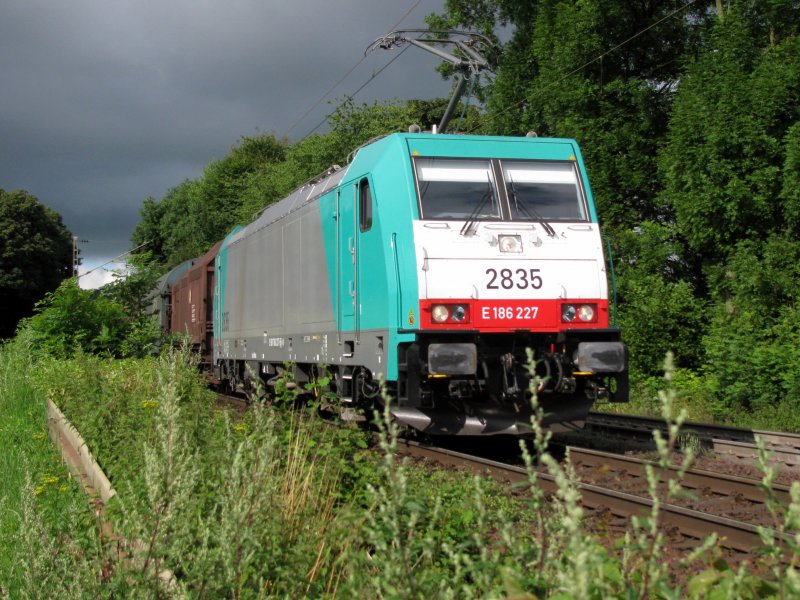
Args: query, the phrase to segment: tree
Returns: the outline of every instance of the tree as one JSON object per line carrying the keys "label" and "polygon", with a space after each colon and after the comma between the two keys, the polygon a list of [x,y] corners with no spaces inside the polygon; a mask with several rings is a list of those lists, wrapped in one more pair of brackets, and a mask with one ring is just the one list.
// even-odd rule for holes
{"label": "tree", "polygon": [[727,258],[741,240],[762,240],[771,233],[781,231],[796,220],[796,191],[792,191],[797,177],[797,130],[791,128],[800,118],[800,39],[795,35],[781,39],[779,35],[787,26],[772,27],[745,2],[738,2],[715,27],[710,38],[710,49],[690,64],[681,80],[670,121],[668,139],[659,161],[664,185],[664,197],[674,209],[677,229],[686,241],[689,253],[701,272]]}
{"label": "tree", "polygon": [[795,1],[774,0],[764,1],[741,0],[719,5],[718,20],[705,40],[706,48],[686,64],[670,118],[668,135],[658,160],[665,202],[673,208],[675,234],[684,242],[682,252],[707,300],[708,325],[700,338],[705,355],[705,382],[716,395],[715,412],[722,418],[739,411],[765,414],[780,410],[795,414],[800,403],[800,378],[797,374],[797,353],[800,244],[795,240],[800,230],[800,42],[800,5]]}
{"label": "tree", "polygon": [[51,209],[43,205],[32,195],[22,190],[6,192],[0,188],[0,338],[12,336],[20,319],[32,314],[35,303],[58,287],[59,283],[72,275],[72,235],[63,224],[61,216]]}
{"label": "tree", "polygon": [[131,239],[135,246],[147,243],[139,253],[149,252],[157,263],[172,266],[203,253],[215,242],[223,237],[239,222],[245,190],[250,184],[252,175],[267,165],[284,160],[285,143],[277,140],[271,133],[252,137],[243,137],[224,158],[209,163],[199,178],[185,181],[170,189],[160,202],[148,197],[144,202],[141,212],[142,219],[135,229]]}
{"label": "tree", "polygon": [[[426,129],[440,120],[447,104],[446,98],[428,101],[412,100],[405,103],[381,102],[371,105],[357,104],[349,100],[342,103],[330,117],[331,132],[324,134],[313,134],[292,144],[278,140],[271,134],[242,138],[223,159],[209,163],[200,178],[185,181],[169,190],[160,202],[148,197],[143,203],[141,219],[131,237],[135,246],[146,243],[138,254],[148,253],[157,264],[169,267],[202,254],[236,225],[251,222],[255,214],[266,206],[285,197],[295,188],[334,164],[345,165],[352,150],[378,136],[407,130],[410,124],[415,123]],[[477,128],[480,117],[474,108],[461,106],[458,112],[463,128]]]}
{"label": "tree", "polygon": [[581,145],[601,218],[607,230],[620,228],[629,229],[645,219],[662,221],[669,217],[659,197],[656,158],[659,143],[664,137],[674,89],[680,75],[680,57],[692,47],[698,31],[705,26],[707,9],[699,4],[680,10],[681,2],[631,2],[627,0],[447,0],[445,15],[428,18],[431,25],[441,28],[470,27],[490,36],[502,25],[511,33],[496,59],[495,76],[481,93],[486,96],[486,134],[521,135],[534,130],[539,136],[574,137]]}

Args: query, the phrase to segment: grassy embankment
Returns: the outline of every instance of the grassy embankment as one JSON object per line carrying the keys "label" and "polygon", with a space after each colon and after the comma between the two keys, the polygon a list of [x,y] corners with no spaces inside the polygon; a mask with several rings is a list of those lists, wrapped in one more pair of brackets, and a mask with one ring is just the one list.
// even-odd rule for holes
{"label": "grassy embankment", "polygon": [[[368,440],[359,430],[334,430],[313,419],[296,419],[267,407],[257,407],[240,420],[217,408],[184,355],[177,353],[154,359],[115,362],[82,354],[71,360],[31,359],[20,340],[0,352],[0,417],[4,466],[0,511],[0,586],[8,597],[191,597],[344,597],[459,598],[532,594],[537,597],[704,597],[713,591],[725,598],[797,593],[800,588],[794,570],[780,563],[778,550],[767,554],[761,569],[769,575],[762,580],[714,561],[713,539],[708,541],[706,568],[684,588],[670,579],[659,553],[664,544],[656,514],[632,522],[628,536],[609,551],[609,544],[584,530],[584,517],[572,474],[543,453],[542,460],[559,481],[560,491],[554,498],[545,498],[531,469],[529,487],[511,496],[497,484],[459,473],[432,472],[396,460],[396,431],[384,424],[378,453],[364,452]],[[131,560],[121,559],[117,548],[101,545],[87,504],[67,477],[45,435],[44,402],[52,397],[78,427],[119,492],[109,511],[117,532],[143,543]],[[788,515],[777,514],[797,530],[800,497]],[[651,492],[665,502],[675,492],[654,486]],[[166,568],[176,575],[171,585],[157,576]],[[678,433],[663,441],[662,461]],[[698,567],[697,555],[686,555],[684,564]],[[546,432],[539,432],[538,451],[546,444]],[[675,398],[663,397],[667,411]]]}
{"label": "grassy embankment", "polygon": [[[21,345],[0,348],[0,532],[0,597],[19,597],[17,592],[24,590],[35,597],[35,590],[62,589],[71,597],[78,597],[88,573],[98,562],[100,555],[93,515],[80,486],[71,479],[47,433],[46,407],[34,386],[30,356]],[[82,560],[73,560],[80,555]]]}

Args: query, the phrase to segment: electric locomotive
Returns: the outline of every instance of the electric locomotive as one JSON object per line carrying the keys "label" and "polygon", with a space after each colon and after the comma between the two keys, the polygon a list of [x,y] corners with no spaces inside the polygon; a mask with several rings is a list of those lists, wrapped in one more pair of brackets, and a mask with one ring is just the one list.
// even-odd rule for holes
{"label": "electric locomotive", "polygon": [[472,435],[527,433],[530,416],[529,348],[540,380],[536,395],[545,412],[545,425],[555,429],[579,426],[595,401],[627,401],[627,353],[618,329],[609,327],[609,305],[604,252],[595,206],[578,145],[574,140],[407,133],[390,135],[361,147],[346,168],[335,167],[265,209],[255,221],[227,235],[214,262],[212,365],[219,381],[252,390],[256,378],[269,385],[290,363],[299,382],[313,380],[322,364],[329,370],[348,418],[382,400],[381,384],[389,391],[392,414],[400,421],[428,433]]}

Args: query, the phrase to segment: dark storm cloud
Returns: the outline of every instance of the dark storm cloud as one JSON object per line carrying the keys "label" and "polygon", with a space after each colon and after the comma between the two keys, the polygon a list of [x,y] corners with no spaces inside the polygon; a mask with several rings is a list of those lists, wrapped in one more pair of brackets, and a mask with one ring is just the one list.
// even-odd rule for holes
{"label": "dark storm cloud", "polygon": [[[390,2],[361,0],[278,2],[274,0],[238,0],[214,2],[206,0],[121,0],[116,2],[37,0],[12,0],[0,6],[0,187],[6,190],[24,188],[61,213],[68,227],[77,235],[94,241],[82,249],[88,262],[124,252],[144,197],[161,197],[171,187],[199,175],[207,162],[222,157],[241,136],[267,130],[283,136],[294,122],[361,58],[367,45],[398,21],[416,1]],[[446,96],[449,87],[434,71],[437,59],[413,48],[364,90],[356,100]],[[356,89],[396,54],[379,51],[370,54],[350,77],[330,95],[333,101]],[[422,27],[424,15],[441,10],[444,0],[423,0],[401,26]],[[333,107],[326,101],[291,131],[293,140],[311,130]]]}

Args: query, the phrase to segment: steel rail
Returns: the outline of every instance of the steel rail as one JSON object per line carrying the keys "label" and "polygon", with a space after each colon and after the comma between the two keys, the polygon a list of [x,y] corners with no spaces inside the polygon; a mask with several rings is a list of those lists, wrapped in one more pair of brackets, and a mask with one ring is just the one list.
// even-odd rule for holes
{"label": "steel rail", "polygon": [[[716,453],[730,455],[737,458],[751,459],[757,457],[758,454],[756,445],[744,442],[714,438],[711,440],[712,446],[712,450]],[[771,455],[771,461],[795,468],[800,467],[800,450],[779,446],[770,445],[767,449]]]}
{"label": "steel rail", "polygon": [[[763,545],[758,526],[670,504],[661,504],[660,514],[661,524],[674,526],[687,537],[702,539],[712,533],[718,533],[721,546],[744,552],[750,552]],[[457,466],[466,467],[477,473],[488,474],[501,481],[526,482],[529,478],[525,468],[444,449],[425,446],[412,441],[405,441],[398,450]],[[614,515],[622,517],[651,514],[653,504],[652,499],[621,492],[592,484],[578,482],[577,486],[581,494],[581,502],[584,507],[593,510],[606,508]],[[555,480],[551,475],[536,471],[537,484],[546,492],[553,493],[558,489]]]}
{"label": "steel rail", "polygon": [[[741,428],[731,426],[694,422],[685,422],[682,427],[682,431],[692,432],[708,438],[720,439],[748,443],[754,442],[757,435],[769,445],[789,448],[800,449],[800,434],[795,433]],[[659,418],[634,415],[596,412],[592,410],[586,420],[587,425],[612,427],[623,426],[627,428],[649,431],[657,429],[664,431],[666,427],[664,420]]]}
{"label": "steel rail", "polygon": [[[764,490],[759,486],[760,480],[753,479],[699,469],[689,469],[684,473],[681,483],[683,487],[691,489],[701,489],[708,486],[715,493],[728,496],[739,495],[749,501],[757,503],[764,503],[767,499]],[[628,456],[575,447],[569,447],[570,457],[573,463],[579,462],[585,465],[599,467],[605,465],[615,469],[633,471],[643,475],[648,464],[661,471],[660,476],[662,480],[676,477],[679,468],[675,466],[670,466],[665,470],[654,463],[641,459]],[[790,502],[789,486],[773,483],[772,488],[778,501],[786,505]]]}
{"label": "steel rail", "polygon": [[[800,434],[739,428],[728,426],[688,422],[681,427],[682,432],[695,434],[708,443],[713,451],[742,458],[756,458],[758,454],[755,442],[756,436],[763,440],[772,456],[772,461],[794,468],[800,467]],[[650,435],[654,429],[666,433],[666,425],[663,420],[650,417],[591,412],[585,422],[589,429],[601,429],[622,431],[642,435]]]}

